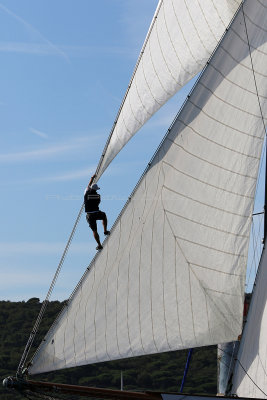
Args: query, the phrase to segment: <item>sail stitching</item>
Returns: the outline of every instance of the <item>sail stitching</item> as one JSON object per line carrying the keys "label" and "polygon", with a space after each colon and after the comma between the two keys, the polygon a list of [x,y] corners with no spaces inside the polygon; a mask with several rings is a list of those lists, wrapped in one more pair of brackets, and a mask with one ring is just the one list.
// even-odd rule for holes
{"label": "sail stitching", "polygon": [[133,110],[133,108],[131,102],[131,97],[129,93],[128,100],[127,98],[129,105],[129,107],[133,116],[135,120],[139,125],[140,126],[142,125],[141,120],[140,122],[136,116],[136,114]]}
{"label": "sail stitching", "polygon": [[[239,60],[238,60],[227,50],[222,46],[219,48],[224,51],[232,60],[236,62],[236,64],[240,65],[244,68],[249,71],[251,71],[250,67],[249,67],[243,63]],[[267,77],[267,75],[263,74],[262,72],[256,71],[257,74],[265,78]],[[232,29],[232,30],[240,39],[241,40],[246,44],[246,43],[243,38],[239,35]],[[256,49],[255,50],[256,52]]]}
{"label": "sail stitching", "polygon": [[259,4],[260,4],[265,8],[267,8],[267,6],[264,4],[259,0],[257,0]]}
{"label": "sail stitching", "polygon": [[[168,26],[166,19],[165,7],[165,3],[163,3],[163,15],[165,24],[169,39],[169,41],[171,44],[174,52],[179,63],[181,67],[184,71],[186,74],[191,75],[189,71],[187,70],[186,70],[181,61],[177,51],[175,47],[171,36],[169,31]],[[176,83],[181,87],[182,86],[181,82],[176,79]]]}
{"label": "sail stitching", "polygon": [[[110,361],[111,359],[111,357],[108,351],[107,336],[107,295],[109,288],[109,272],[107,276],[106,275],[106,271],[108,263],[109,249],[109,240],[107,243],[107,248],[106,255],[107,253],[106,259],[106,263],[104,275],[106,276],[105,295],[104,294],[105,299],[104,301],[105,305],[104,309],[105,317],[105,351],[107,356]],[[119,242],[115,259],[117,258],[119,245],[120,245],[121,235],[121,221],[119,221],[119,227],[118,225],[119,235]]]}
{"label": "sail stitching", "polygon": [[150,46],[151,40],[149,40],[148,45],[150,57],[152,66],[153,66],[154,71],[159,83],[163,90],[166,94],[167,96],[171,96],[171,92],[170,94],[168,91],[163,85],[160,78],[159,79],[159,75],[157,71],[156,70],[155,65],[153,61],[151,50],[151,44]]}
{"label": "sail stitching", "polygon": [[176,246],[176,239],[174,235],[173,234],[174,247],[174,251],[175,263],[174,267],[175,275],[175,285],[176,301],[177,317],[179,334],[180,336],[181,345],[184,347],[183,339],[182,337],[181,330],[181,326],[179,314],[179,310],[178,293],[177,276],[177,256],[176,251],[177,253]]}
{"label": "sail stitching", "polygon": [[188,154],[204,162],[213,166],[231,173],[245,178],[249,178],[255,181],[258,179],[254,177],[249,175],[245,175],[235,171],[233,171],[224,167],[207,160],[192,153],[187,150],[182,146],[178,144],[173,140],[169,138],[165,139],[169,141],[172,143]]}
{"label": "sail stitching", "polygon": [[205,19],[207,25],[210,31],[216,42],[218,42],[218,40],[215,35],[208,21],[208,19],[207,19],[202,7],[200,2],[201,1],[197,0],[198,5],[200,9],[204,19]]}
{"label": "sail stitching", "polygon": [[[121,263],[119,262],[116,269],[117,274],[116,285],[116,306],[115,304],[116,310],[116,324],[115,322],[116,328],[116,337],[118,352],[121,359],[122,357],[122,355],[120,349],[118,337],[118,293],[119,283],[120,265]],[[121,234],[121,220],[120,222],[120,236]],[[121,240],[121,235],[120,238]],[[119,250],[119,245],[118,248]],[[117,253],[118,255],[118,252]]]}
{"label": "sail stitching", "polygon": [[[246,92],[250,93],[256,96],[256,94],[257,93],[253,92],[247,88],[240,85],[233,81],[229,79],[229,77],[222,73],[216,66],[211,63],[209,65],[219,74],[223,77],[223,79],[227,81],[234,86],[235,86],[245,91]],[[259,94],[259,98],[260,97],[264,99],[267,99],[267,96],[266,96]]]}
{"label": "sail stitching", "polygon": [[[94,280],[93,281],[91,286],[91,290],[87,298],[86,304],[84,310],[84,321],[85,319],[84,326],[84,335],[85,345],[86,343],[85,350],[87,347],[87,342],[86,338],[87,336],[85,332],[85,328],[87,320],[87,316],[88,314],[87,309],[89,301],[89,300],[91,297],[92,292],[94,287],[95,281],[95,270],[94,265],[95,267],[95,262],[93,262],[93,263],[89,271],[89,272],[93,271]],[[86,361],[87,359],[86,350],[84,351],[85,359]],[[91,274],[92,276],[92,273]]]}
{"label": "sail stitching", "polygon": [[[96,318],[98,297],[99,297],[98,292],[100,288],[104,281],[106,281],[105,278],[107,266],[107,262],[105,265],[105,268],[102,276],[99,280],[98,282],[98,286],[94,292],[95,292],[95,296],[94,294],[95,299],[94,316],[94,323],[95,341],[95,354],[96,360],[98,360],[99,362],[98,354],[96,346],[97,342],[97,334],[96,330],[97,330],[96,322]],[[107,251],[108,253],[108,248]]]}
{"label": "sail stitching", "polygon": [[165,327],[166,341],[170,351],[171,349],[171,347],[169,342],[167,325],[166,314],[166,302],[165,295],[166,297],[165,290],[165,284],[164,286],[165,278],[164,280],[165,274],[164,272],[165,268],[164,269],[165,262],[164,264],[165,256],[165,233],[166,217],[166,213],[164,213],[163,229],[162,244],[162,261],[161,265],[162,269],[162,277],[163,277],[162,281],[162,285],[163,303],[163,307],[164,321]]}
{"label": "sail stitching", "polygon": [[[219,10],[218,10],[214,1],[215,0],[212,0],[213,6],[216,11],[218,16],[225,28],[226,28],[226,27],[225,23],[220,14]],[[237,0],[233,0],[236,2],[237,2]]]}
{"label": "sail stitching", "polygon": [[234,127],[224,123],[221,121],[212,116],[202,109],[190,99],[189,98],[189,102],[193,105],[198,109],[200,110],[200,112],[207,116],[209,118],[217,122],[222,125],[235,131],[250,137],[258,139],[262,141],[264,139],[261,137],[259,137],[255,135],[252,135],[244,131],[238,129]]}
{"label": "sail stitching", "polygon": [[[156,30],[157,38],[160,50],[160,52],[161,54],[167,69],[170,75],[175,83],[176,84],[177,84],[177,80],[176,79],[173,75],[169,67],[169,65],[166,60],[165,55],[164,55],[162,47],[160,42],[158,30],[158,24],[155,24],[156,28],[155,28]],[[166,24],[165,20],[164,18],[165,26]],[[179,86],[181,86],[180,83]],[[164,5],[163,8],[164,10]],[[168,30],[167,31],[169,34]]]}
{"label": "sail stitching", "polygon": [[232,276],[239,278],[239,277],[243,277],[243,274],[237,274],[229,272],[224,272],[226,271],[219,270],[209,267],[198,264],[191,262],[190,263],[191,265],[197,267],[210,270],[215,272],[218,273],[219,273]]}
{"label": "sail stitching", "polygon": [[[234,149],[226,146],[206,136],[205,136],[195,129],[190,125],[187,124],[180,118],[177,120],[182,123],[184,126],[189,128],[194,134],[211,143],[218,146],[223,148],[227,150],[246,157],[258,160],[260,160],[260,157],[241,152]],[[250,114],[248,113],[244,111],[246,114]],[[256,117],[260,118],[262,117],[258,116]]]}
{"label": "sail stitching", "polygon": [[176,238],[182,241],[184,241],[201,247],[206,248],[210,250],[216,251],[221,253],[230,255],[236,257],[240,257],[245,258],[246,256],[241,254],[229,252],[213,247],[202,244],[200,242],[196,242],[182,237],[177,235],[175,235]]}
{"label": "sail stitching", "polygon": [[[161,105],[156,98],[152,92],[151,87],[150,87],[145,73],[144,64],[143,64],[144,62],[142,58],[142,64],[141,62],[142,67],[143,75],[149,91],[153,99],[158,105],[160,107]],[[140,102],[142,105],[142,106],[150,117],[153,115],[152,113],[148,111],[142,100],[140,95],[137,89],[137,79],[135,79],[135,83],[137,92]]]}
{"label": "sail stitching", "polygon": [[227,231],[217,228],[214,227],[210,225],[202,223],[198,221],[188,218],[185,217],[179,214],[173,212],[166,209],[165,211],[168,213],[190,222],[191,222],[197,225],[203,226],[203,227],[215,230],[219,232],[227,234],[232,235],[235,237],[239,237],[247,239],[250,237],[248,235],[244,235]]}
{"label": "sail stitching", "polygon": [[[129,296],[130,290],[129,292],[130,282],[130,258],[133,241],[132,241],[128,254],[128,271],[127,290],[127,331],[129,343],[131,353],[132,353],[133,356],[134,354],[132,347],[130,336],[129,317]],[[131,228],[130,232],[132,231],[133,222],[134,218],[134,208],[132,208],[132,217]],[[130,238],[130,233],[129,235]]]}
{"label": "sail stitching", "polygon": [[162,161],[163,163],[164,164],[172,168],[183,175],[193,179],[194,180],[203,184],[224,192],[241,197],[242,198],[254,199],[254,197],[247,195],[231,191],[230,191],[226,189],[212,184],[204,181],[179,169],[175,167],[171,164],[166,161]]}
{"label": "sail stitching", "polygon": [[[153,255],[152,250],[154,238],[155,217],[157,206],[157,205],[159,201],[159,196],[154,207],[153,215],[152,234],[151,240],[150,259],[151,260],[150,267],[150,283],[151,303],[151,326],[152,330],[153,342],[158,353],[158,347],[155,340],[154,326],[153,317],[153,310],[152,283],[152,275]],[[160,166],[158,174],[157,187],[156,192],[157,194],[159,186],[160,174],[161,166]]]}
{"label": "sail stitching", "polygon": [[205,206],[222,212],[244,218],[249,218],[249,216],[243,214],[235,213],[231,211],[214,206],[191,197],[187,195],[176,191],[170,188],[169,188],[165,185],[163,185],[163,188],[176,194],[187,199],[192,200],[192,201]]}
{"label": "sail stitching", "polygon": [[[191,307],[190,307],[192,319],[192,324],[193,332],[195,340],[195,343],[197,343],[196,337],[195,326],[193,310],[192,296],[191,289],[190,270],[190,263],[185,254],[181,245],[181,244],[178,239],[179,239],[175,234],[173,230],[172,225],[169,219],[165,209],[164,206],[164,204],[162,196],[162,190],[161,193],[161,197],[160,195],[162,208],[164,212],[164,214],[166,214],[167,221],[171,230],[173,236],[175,240],[175,242],[178,246],[183,257],[185,261],[188,266],[188,273],[189,285],[190,297],[190,301]],[[164,176],[164,181],[165,179],[165,174]],[[164,170],[163,173],[164,175]]]}
{"label": "sail stitching", "polygon": [[252,116],[256,118],[261,118],[261,116],[253,113],[248,110],[243,109],[235,105],[228,102],[222,98],[215,94],[215,92],[214,92],[203,83],[200,80],[199,84],[212,94],[212,96],[216,98],[220,101],[241,112]]}
{"label": "sail stitching", "polygon": [[[80,310],[81,300],[81,293],[80,295],[80,300],[79,300],[77,309],[76,314],[74,320],[74,330],[73,341],[74,357],[75,361],[75,365],[77,365],[77,358],[75,342],[76,331],[77,331],[76,325],[76,321],[78,314]],[[82,292],[83,288],[83,281],[80,286],[80,293]]]}
{"label": "sail stitching", "polygon": [[189,51],[192,57],[196,63],[197,64],[202,68],[203,68],[202,64],[200,64],[198,60],[196,58],[191,49],[187,40],[186,41],[186,36],[185,36],[178,19],[177,15],[173,2],[173,0],[172,1],[172,3],[174,14],[176,18],[177,23],[179,27],[184,40]]}
{"label": "sail stitching", "polygon": [[190,11],[186,0],[184,0],[184,3],[188,12],[189,17],[199,39],[199,41],[202,45],[203,47],[206,51],[209,56],[210,56],[210,53],[205,45],[203,41],[195,24]]}

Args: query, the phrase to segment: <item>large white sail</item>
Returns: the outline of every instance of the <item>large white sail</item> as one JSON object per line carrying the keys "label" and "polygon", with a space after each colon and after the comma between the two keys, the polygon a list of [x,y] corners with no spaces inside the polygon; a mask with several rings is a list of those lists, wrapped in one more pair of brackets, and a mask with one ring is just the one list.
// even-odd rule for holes
{"label": "large white sail", "polygon": [[267,360],[266,356],[267,352],[267,268],[267,250],[265,246],[262,256],[256,279],[256,284],[254,289],[248,317],[241,343],[236,364],[236,369],[234,374],[232,392],[236,394],[240,397],[245,395],[250,398],[267,398]]}
{"label": "large white sail", "polygon": [[152,22],[151,26],[143,47],[129,88],[118,116],[112,136],[104,157],[97,177],[98,179],[113,159],[127,142],[156,111],[185,84],[200,71],[201,71],[231,20],[241,1],[241,0],[160,0]]}
{"label": "large white sail", "polygon": [[266,18],[265,0],[247,0],[244,6],[258,90],[256,91],[242,9],[239,12],[183,109],[176,119],[104,245],[103,250],[96,256],[67,305],[46,336],[34,358],[30,370],[31,374],[102,361],[219,343],[235,340],[241,332],[245,273],[249,236],[258,168],[264,134],[258,98],[265,118],[267,111],[267,77],[266,73],[267,39]]}

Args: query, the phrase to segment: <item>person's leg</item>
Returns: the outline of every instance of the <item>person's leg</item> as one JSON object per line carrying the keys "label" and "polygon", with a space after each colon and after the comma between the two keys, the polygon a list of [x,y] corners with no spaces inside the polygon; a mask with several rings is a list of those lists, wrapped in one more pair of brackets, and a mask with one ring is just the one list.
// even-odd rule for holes
{"label": "person's leg", "polygon": [[102,247],[100,240],[99,235],[97,231],[93,231],[93,234],[96,241],[99,246]]}
{"label": "person's leg", "polygon": [[94,214],[87,214],[87,220],[92,231],[93,231],[93,235],[98,245],[96,249],[98,250],[102,249],[102,246],[100,240],[99,235],[97,231],[96,215]]}
{"label": "person's leg", "polygon": [[105,213],[103,211],[102,213],[103,214],[102,216],[103,220],[102,218],[103,229],[104,227],[104,233],[105,235],[109,235],[110,233],[111,232],[107,230],[107,218]]}

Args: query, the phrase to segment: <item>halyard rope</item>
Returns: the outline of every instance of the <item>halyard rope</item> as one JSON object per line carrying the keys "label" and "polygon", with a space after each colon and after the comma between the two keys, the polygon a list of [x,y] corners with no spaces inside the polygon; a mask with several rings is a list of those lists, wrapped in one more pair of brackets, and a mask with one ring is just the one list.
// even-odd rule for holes
{"label": "halyard rope", "polygon": [[51,284],[38,316],[35,323],[25,348],[17,370],[17,374],[21,374],[26,359],[32,346],[34,339],[38,330],[49,301],[51,295],[54,288],[55,284],[64,262],[75,232],[81,217],[84,208],[84,204],[82,204],[74,225],[68,240],[61,258],[55,273]]}

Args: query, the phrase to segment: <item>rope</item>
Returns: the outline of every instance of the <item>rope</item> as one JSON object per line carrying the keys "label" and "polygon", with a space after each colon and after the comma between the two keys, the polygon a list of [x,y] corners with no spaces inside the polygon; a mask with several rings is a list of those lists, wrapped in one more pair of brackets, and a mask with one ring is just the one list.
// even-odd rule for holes
{"label": "rope", "polygon": [[256,383],[251,377],[241,363],[237,358],[236,360],[239,364],[245,373],[253,383],[264,395],[265,396],[267,397],[267,395]]}
{"label": "rope", "polygon": [[160,9],[163,3],[163,0],[160,0],[159,5],[158,3],[157,9],[152,22],[151,24],[144,43],[140,53],[137,61],[131,78],[123,99],[120,106],[114,122],[107,140],[98,165],[96,169],[95,175],[97,176],[101,168],[106,152],[113,134],[120,115],[123,107],[125,103],[127,97],[133,81],[135,77],[138,67],[142,58],[149,39],[153,28],[157,19]]}
{"label": "rope", "polygon": [[24,366],[25,361],[28,355],[33,343],[35,337],[38,330],[44,314],[47,307],[48,303],[56,282],[59,274],[61,270],[74,235],[82,214],[84,206],[84,204],[82,204],[74,225],[68,240],[61,258],[57,268],[51,284],[45,299],[43,303],[40,311],[28,340],[21,359],[17,370],[17,374],[20,375]]}

